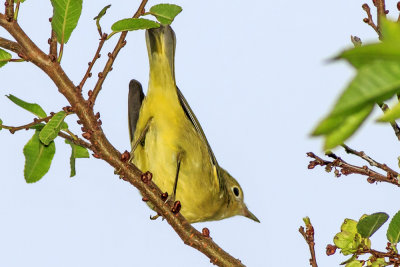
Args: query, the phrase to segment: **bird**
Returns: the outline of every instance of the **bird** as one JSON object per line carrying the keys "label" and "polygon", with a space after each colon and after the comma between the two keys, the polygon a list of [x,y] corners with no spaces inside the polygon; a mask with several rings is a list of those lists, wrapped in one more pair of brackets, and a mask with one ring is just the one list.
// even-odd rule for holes
{"label": "bird", "polygon": [[147,95],[145,96],[140,82],[132,79],[129,84],[128,107],[129,131],[132,150],[130,162],[143,171],[150,171],[156,185],[164,192],[169,194],[169,200],[178,200],[182,203],[181,213],[189,223],[218,220],[238,215],[244,216],[255,221],[260,222],[256,216],[248,209],[245,203],[242,189],[238,182],[224,169],[219,165],[200,124],[182,93],[176,84],[175,75],[175,58],[176,36],[170,25],[162,25],[158,28],[146,29],[146,42],[150,68]]}

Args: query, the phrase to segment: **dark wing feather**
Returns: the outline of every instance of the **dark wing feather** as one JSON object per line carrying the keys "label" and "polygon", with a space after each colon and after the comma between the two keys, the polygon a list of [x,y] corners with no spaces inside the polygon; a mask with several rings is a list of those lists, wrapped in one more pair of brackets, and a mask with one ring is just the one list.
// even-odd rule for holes
{"label": "dark wing feather", "polygon": [[129,131],[131,144],[133,141],[134,135],[137,123],[142,102],[144,98],[144,95],[142,87],[140,83],[136,80],[132,79],[129,84],[128,105],[128,109]]}
{"label": "dark wing feather", "polygon": [[193,125],[196,130],[199,134],[205,144],[206,144],[212,164],[216,167],[219,184],[221,190],[226,190],[225,183],[226,185],[225,181],[221,181],[224,179],[220,172],[220,168],[217,161],[215,156],[210,146],[202,128],[194,113],[190,107],[187,101],[177,86],[177,92],[180,103],[186,115]]}

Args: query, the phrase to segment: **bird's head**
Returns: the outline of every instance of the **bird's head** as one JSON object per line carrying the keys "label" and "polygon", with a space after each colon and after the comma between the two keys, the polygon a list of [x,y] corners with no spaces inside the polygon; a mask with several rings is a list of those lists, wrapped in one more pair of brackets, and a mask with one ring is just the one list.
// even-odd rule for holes
{"label": "bird's head", "polygon": [[222,168],[220,168],[220,173],[226,182],[226,192],[228,195],[227,199],[228,205],[222,208],[226,208],[226,212],[223,216],[225,218],[237,215],[243,216],[253,220],[257,222],[260,222],[256,216],[251,212],[249,210],[244,202],[244,197],[242,189],[238,182],[228,172]]}

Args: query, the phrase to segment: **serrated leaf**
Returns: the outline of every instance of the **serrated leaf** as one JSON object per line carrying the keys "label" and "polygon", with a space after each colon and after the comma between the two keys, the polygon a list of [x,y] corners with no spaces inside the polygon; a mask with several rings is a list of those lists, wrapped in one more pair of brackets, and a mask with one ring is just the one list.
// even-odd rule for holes
{"label": "serrated leaf", "polygon": [[[370,105],[357,112],[347,116],[340,116],[328,117],[325,121],[320,123],[322,124],[327,121],[331,121],[335,128],[330,128],[330,132],[324,133],[325,137],[324,148],[326,150],[332,149],[341,144],[355,133],[355,132],[369,115],[373,109],[374,105]],[[337,124],[338,121],[341,124]]]}
{"label": "serrated leaf", "polygon": [[393,217],[389,225],[387,232],[387,238],[392,245],[397,244],[400,240],[400,211],[398,211]]}
{"label": "serrated leaf", "polygon": [[25,161],[24,176],[27,183],[33,183],[39,181],[48,171],[50,167],[53,157],[55,153],[55,144],[56,143],[52,142],[47,146],[40,142],[39,135],[39,131],[35,131],[35,133],[33,136],[24,147],[23,152],[25,157]]}
{"label": "serrated leaf", "polygon": [[51,0],[53,7],[52,29],[56,32],[57,38],[58,43],[67,43],[70,37],[72,32],[75,28],[78,22],[82,9],[82,0]]}
{"label": "serrated leaf", "polygon": [[18,98],[11,94],[7,96],[5,97],[7,97],[14,103],[24,109],[32,113],[40,118],[44,118],[48,116],[46,114],[45,112],[41,107],[41,106],[35,103],[29,103],[22,100]]}
{"label": "serrated leaf", "polygon": [[99,13],[95,18],[94,16],[94,20],[100,20],[106,13],[107,9],[111,7],[111,4],[110,4],[106,6],[99,12]]}
{"label": "serrated leaf", "polygon": [[72,150],[70,158],[70,167],[71,171],[70,173],[70,177],[72,177],[76,175],[76,159],[79,158],[89,158],[89,153],[87,149],[85,148],[74,144],[68,140],[65,140],[65,143],[70,144]]}
{"label": "serrated leaf", "polygon": [[176,16],[183,10],[180,6],[172,4],[157,4],[159,5],[152,6],[150,9],[150,14],[154,15],[160,23],[165,24],[171,24]]}
{"label": "serrated leaf", "polygon": [[113,32],[131,31],[143,29],[157,28],[161,25],[156,22],[147,19],[137,18],[130,18],[128,19],[123,19],[118,21],[113,24],[111,28]]}
{"label": "serrated leaf", "polygon": [[11,54],[6,51],[2,49],[0,49],[0,68],[7,64],[12,57]]}
{"label": "serrated leaf", "polygon": [[51,142],[57,137],[62,125],[63,121],[67,115],[65,111],[61,111],[57,113],[50,119],[50,120],[43,128],[40,132],[39,137],[41,142],[48,146],[50,142]]}
{"label": "serrated leaf", "polygon": [[372,236],[388,219],[389,217],[387,214],[382,212],[378,212],[367,216],[360,220],[357,225],[357,230],[360,235],[364,238],[368,238]]}

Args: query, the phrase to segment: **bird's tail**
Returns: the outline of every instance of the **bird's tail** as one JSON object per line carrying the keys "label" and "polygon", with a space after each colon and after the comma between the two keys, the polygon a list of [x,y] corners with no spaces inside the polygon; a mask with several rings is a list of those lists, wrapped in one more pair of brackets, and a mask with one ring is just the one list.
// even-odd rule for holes
{"label": "bird's tail", "polygon": [[146,30],[146,41],[149,59],[150,65],[150,72],[155,71],[155,68],[164,65],[168,65],[162,67],[167,67],[171,70],[171,74],[174,80],[175,79],[174,68],[174,63],[176,40],[175,33],[169,25],[162,25],[158,28]]}

